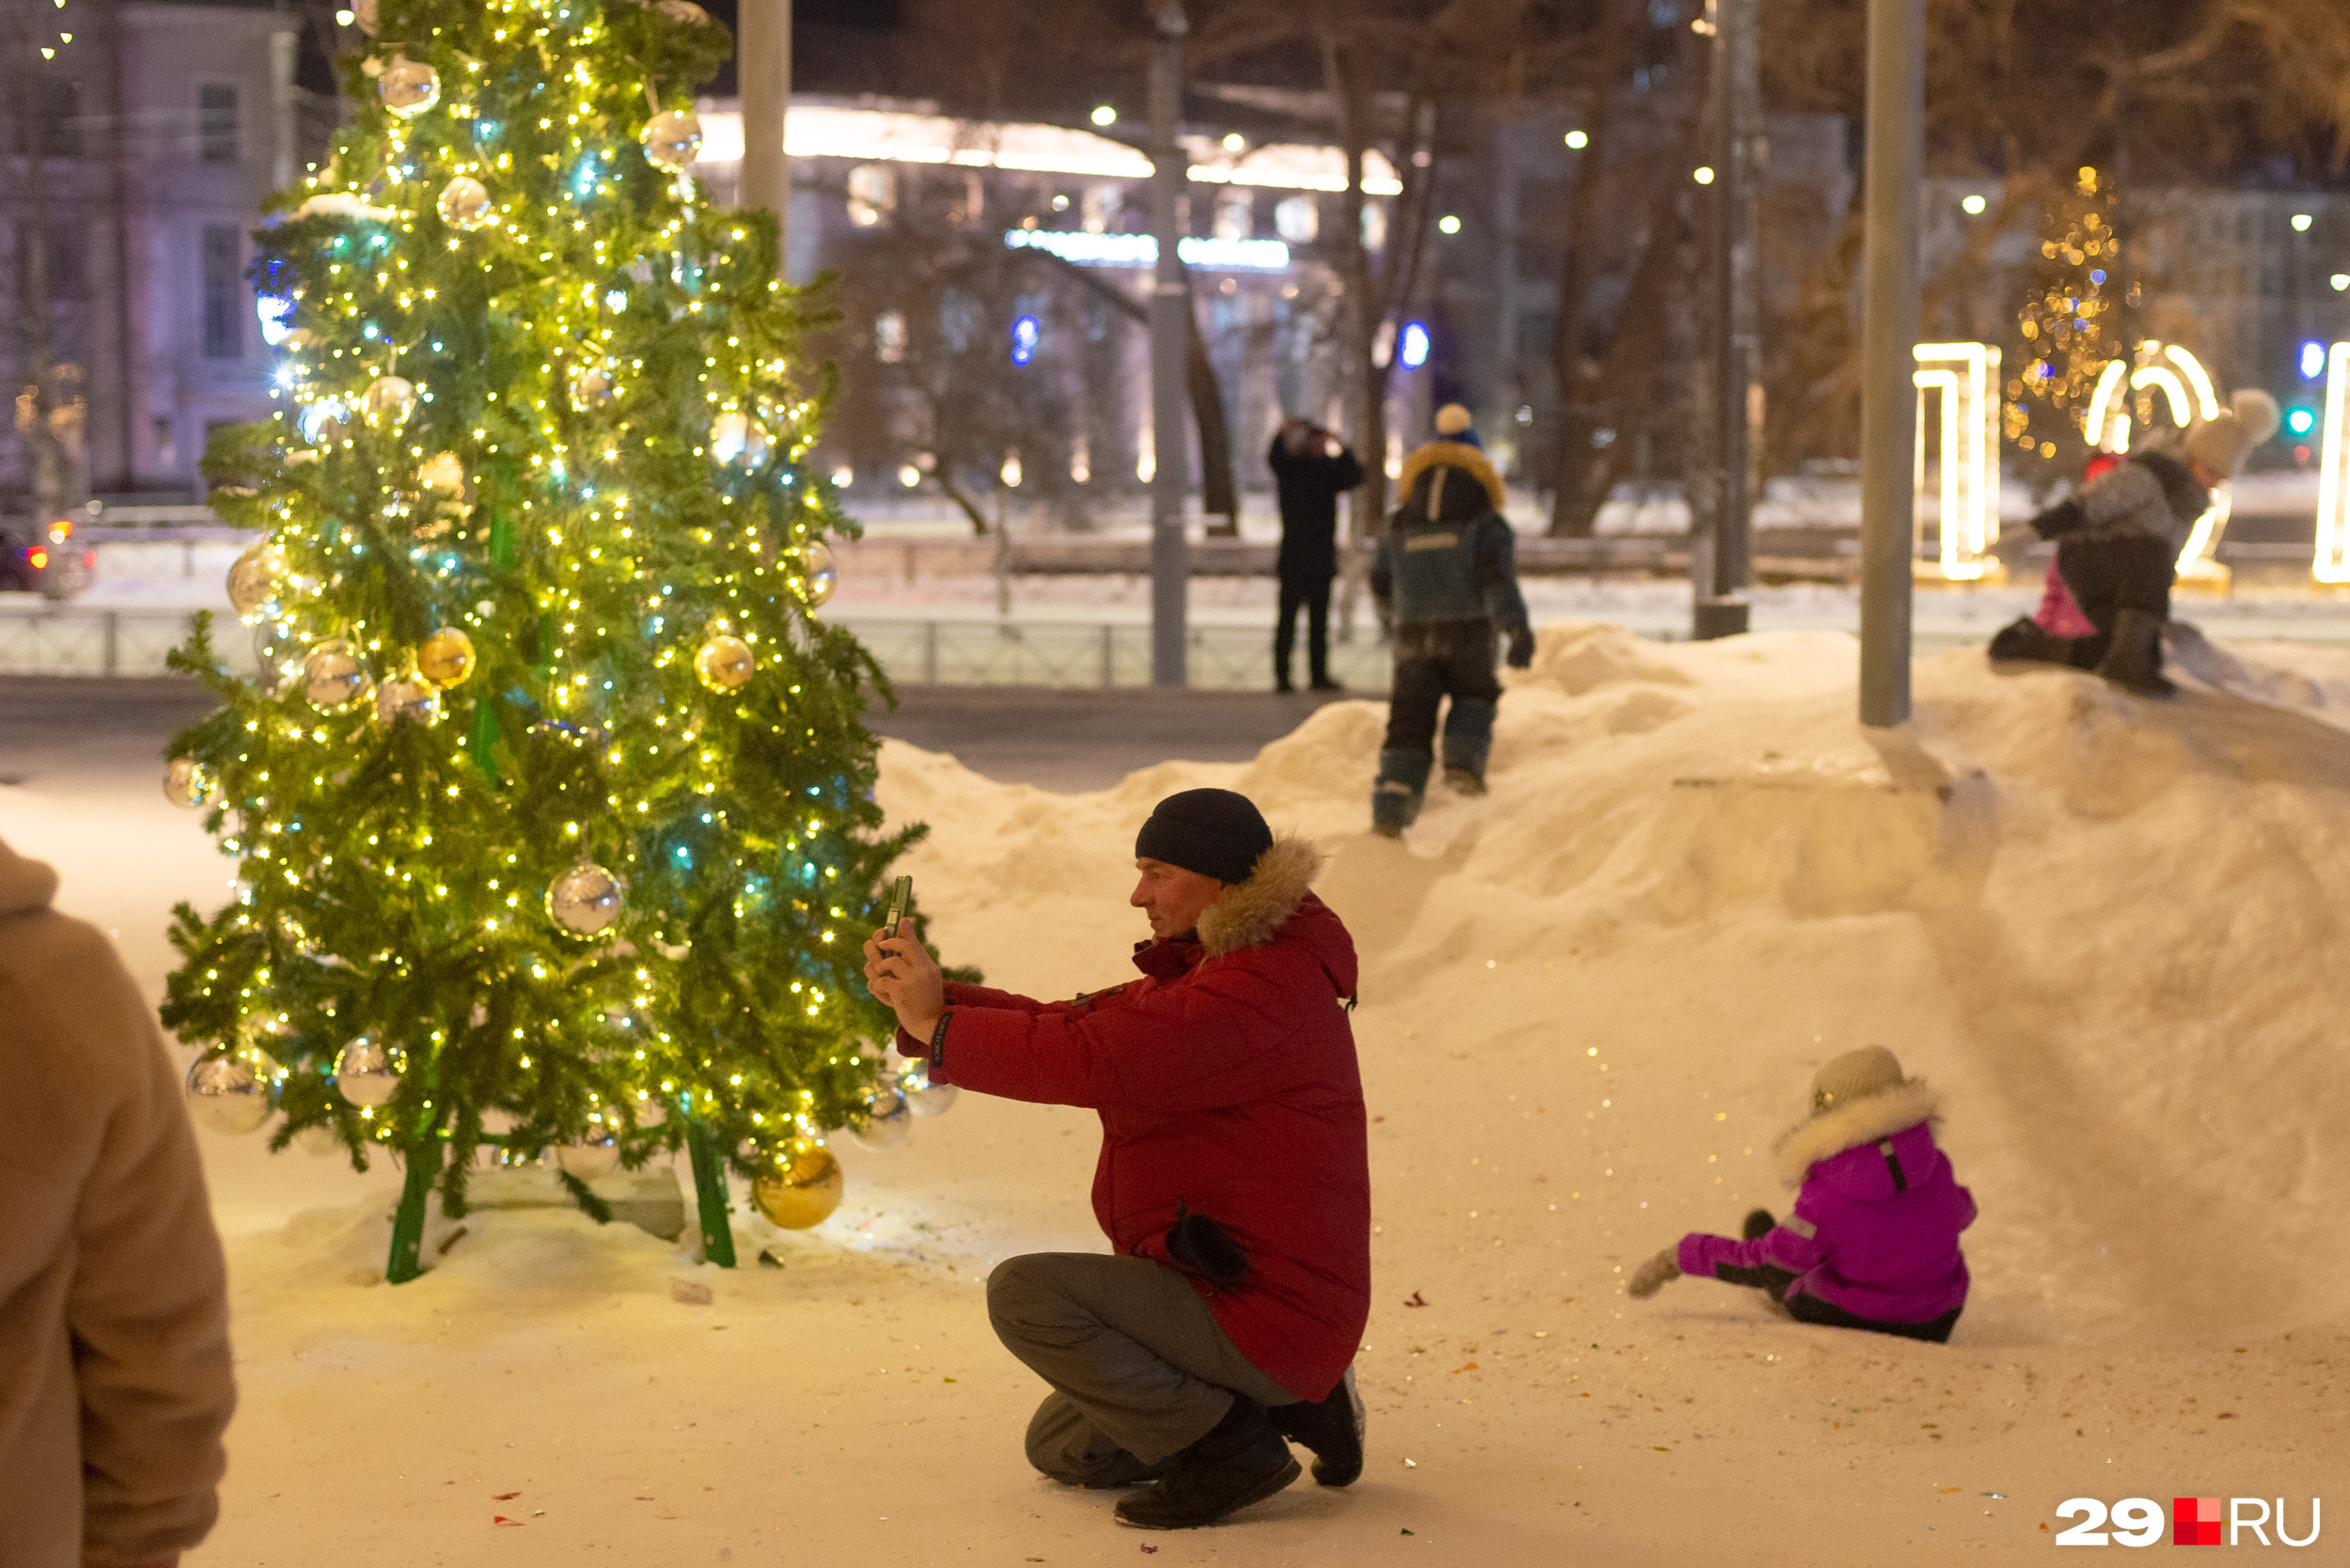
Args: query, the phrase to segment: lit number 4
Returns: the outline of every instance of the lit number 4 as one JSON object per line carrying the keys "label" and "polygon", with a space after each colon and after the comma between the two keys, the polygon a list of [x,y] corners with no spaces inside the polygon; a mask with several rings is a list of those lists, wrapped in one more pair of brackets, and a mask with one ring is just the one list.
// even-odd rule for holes
{"label": "lit number 4", "polygon": [[2055,1512],[2060,1520],[2076,1517],[2081,1521],[2055,1536],[2055,1544],[2102,1546],[2110,1543],[2134,1547],[2148,1546],[2158,1543],[2165,1529],[2165,1514],[2159,1503],[2143,1497],[2125,1498],[2112,1505],[2110,1512],[2111,1534],[2100,1528],[2107,1523],[2108,1508],[2101,1499],[2078,1497],[2064,1501]]}

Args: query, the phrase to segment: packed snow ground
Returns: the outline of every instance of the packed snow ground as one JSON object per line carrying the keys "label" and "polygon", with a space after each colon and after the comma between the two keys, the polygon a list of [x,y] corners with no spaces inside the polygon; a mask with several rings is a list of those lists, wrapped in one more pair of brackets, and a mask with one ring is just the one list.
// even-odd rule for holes
{"label": "packed snow ground", "polygon": [[[1356,1027],[1372,1116],[1375,1305],[1359,1367],[1371,1412],[1370,1467],[1343,1495],[1301,1483],[1219,1529],[1146,1539],[1109,1523],[1110,1496],[1063,1491],[1026,1471],[1018,1436],[1040,1388],[992,1340],[976,1283],[1010,1252],[1101,1246],[1085,1202],[1095,1139],[1089,1115],[965,1097],[896,1152],[843,1148],[851,1198],[823,1228],[792,1236],[741,1219],[739,1247],[786,1264],[719,1273],[637,1231],[554,1212],[470,1215],[431,1276],[397,1290],[377,1283],[394,1175],[203,1135],[232,1265],[243,1397],[220,1530],[190,1565],[1109,1562],[1155,1547],[1169,1562],[1885,1563],[2044,1551],[2069,1497],[2282,1496],[2300,1531],[2311,1497],[2342,1496],[2342,1383],[2350,1348],[2340,1039],[2350,1004],[2340,888],[2350,884],[2350,654],[2278,645],[2197,650],[2186,696],[2155,705],[2066,670],[1994,673],[1972,652],[1920,662],[1916,721],[1887,734],[1853,722],[1851,640],[1805,632],[1669,648],[1576,623],[1552,626],[1502,705],[1489,799],[1436,797],[1402,846],[1362,833],[1383,710],[1335,703],[1246,765],[1164,764],[1086,796],[991,783],[945,756],[886,745],[883,803],[934,830],[908,865],[937,940],[998,983],[1053,996],[1118,980],[1140,920],[1122,908],[1135,823],[1160,794],[1202,782],[1236,786],[1332,853],[1321,890],[1352,926],[1366,961]],[[1807,1327],[1770,1315],[1752,1294],[1692,1279],[1635,1304],[1621,1278],[1680,1232],[1783,1202],[1767,1156],[1819,1059],[1875,1041],[1945,1090],[1944,1143],[1983,1210],[1966,1243],[1976,1291],[1948,1347]],[[144,980],[161,986],[164,907],[220,895],[227,868],[144,776],[0,788],[0,832],[65,872],[64,903],[115,929]],[[712,1306],[673,1300],[677,1278],[709,1283]]]}

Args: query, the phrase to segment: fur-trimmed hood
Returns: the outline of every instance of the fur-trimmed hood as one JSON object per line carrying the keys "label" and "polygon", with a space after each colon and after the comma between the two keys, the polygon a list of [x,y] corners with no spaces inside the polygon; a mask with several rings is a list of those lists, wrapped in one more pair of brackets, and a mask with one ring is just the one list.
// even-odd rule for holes
{"label": "fur-trimmed hood", "polygon": [[1269,943],[1296,912],[1324,863],[1324,855],[1308,840],[1294,837],[1278,837],[1259,857],[1248,880],[1230,886],[1201,915],[1197,934],[1206,956],[1214,957]]}
{"label": "fur-trimmed hood", "polygon": [[1775,1150],[1780,1178],[1790,1187],[1799,1186],[1814,1165],[1850,1150],[1882,1141],[1935,1119],[1939,1108],[1939,1095],[1922,1079],[1911,1078],[1894,1087],[1847,1104],[1801,1122],[1782,1136]]}
{"label": "fur-trimmed hood", "polygon": [[1507,494],[1505,484],[1484,452],[1465,443],[1437,439],[1421,445],[1405,458],[1398,476],[1394,494],[1406,498],[1412,495],[1417,478],[1427,470],[1440,465],[1462,469],[1478,479],[1496,513],[1506,510]]}

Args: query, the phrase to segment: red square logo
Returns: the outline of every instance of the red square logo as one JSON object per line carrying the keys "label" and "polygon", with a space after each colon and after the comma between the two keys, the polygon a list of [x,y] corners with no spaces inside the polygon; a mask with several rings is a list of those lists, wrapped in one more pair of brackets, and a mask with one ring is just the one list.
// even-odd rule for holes
{"label": "red square logo", "polygon": [[2222,1544],[2221,1530],[2224,1517],[2221,1498],[2175,1497],[2173,1503],[2173,1545]]}

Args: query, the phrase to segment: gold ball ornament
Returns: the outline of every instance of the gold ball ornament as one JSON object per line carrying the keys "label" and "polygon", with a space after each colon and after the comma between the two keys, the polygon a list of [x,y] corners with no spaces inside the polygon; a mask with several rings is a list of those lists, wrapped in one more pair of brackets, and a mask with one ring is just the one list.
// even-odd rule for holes
{"label": "gold ball ornament", "polygon": [[780,1228],[805,1231],[822,1222],[839,1205],[845,1191],[845,1178],[835,1156],[820,1141],[795,1140],[779,1151],[753,1181],[753,1201],[763,1216]]}
{"label": "gold ball ornament", "polygon": [[349,1042],[338,1055],[334,1075],[337,1091],[348,1102],[360,1107],[379,1107],[390,1104],[401,1083],[400,1061],[393,1049],[385,1045],[379,1032],[370,1028]]}
{"label": "gold ball ornament", "polygon": [[168,761],[162,782],[163,792],[172,804],[188,808],[201,808],[210,802],[216,791],[216,783],[210,769],[191,759],[180,758]]}
{"label": "gold ball ornament", "polygon": [[656,164],[673,170],[682,170],[695,162],[702,147],[703,136],[697,117],[692,112],[672,110],[654,115],[642,133],[642,143],[649,158]]}
{"label": "gold ball ornament", "polygon": [[316,648],[306,660],[303,668],[306,697],[316,707],[330,711],[343,708],[364,694],[368,683],[367,669],[346,642],[332,641]]}
{"label": "gold ball ornament", "polygon": [[230,568],[227,580],[227,592],[231,604],[241,617],[249,618],[263,608],[274,597],[275,589],[276,562],[266,545],[256,544],[240,555]]}
{"label": "gold ball ornament", "polygon": [[378,0],[352,0],[352,8],[354,23],[365,35],[374,37],[379,30],[378,8]]}
{"label": "gold ball ornament", "polygon": [[722,633],[711,636],[702,644],[695,658],[695,671],[703,685],[713,692],[730,692],[738,690],[749,682],[756,670],[756,657],[749,644],[738,636]]}
{"label": "gold ball ornament", "polygon": [[370,422],[390,424],[396,427],[406,422],[417,400],[415,385],[404,378],[393,374],[374,379],[363,396],[363,408]]}
{"label": "gold ball ornament", "polygon": [[607,368],[600,365],[584,367],[573,373],[570,384],[570,395],[575,410],[586,411],[601,407],[611,400],[615,390],[614,379]]}
{"label": "gold ball ornament", "polygon": [[549,885],[544,900],[549,917],[570,933],[583,936],[596,936],[610,928],[620,916],[624,900],[624,886],[618,878],[598,864],[583,860],[561,873]]}
{"label": "gold ball ornament", "polygon": [[482,182],[469,176],[460,175],[448,180],[438,196],[437,209],[444,222],[452,228],[467,231],[478,229],[492,222],[496,215],[489,193]]}
{"label": "gold ball ornament", "polygon": [[462,462],[453,452],[443,451],[428,459],[418,469],[418,482],[421,489],[434,495],[462,501],[470,496],[470,484]]}
{"label": "gold ball ornament", "polygon": [[402,118],[410,118],[431,109],[438,101],[440,88],[437,72],[431,65],[410,60],[402,56],[386,63],[376,80],[380,99],[392,113]]}
{"label": "gold ball ornament", "polygon": [[252,1062],[233,1056],[197,1060],[187,1074],[187,1097],[192,1117],[201,1125],[217,1134],[239,1136],[255,1132],[266,1121],[274,1107],[269,1083]]}
{"label": "gold ball ornament", "polygon": [[437,723],[443,713],[439,695],[433,686],[415,674],[405,674],[378,685],[375,696],[376,713],[380,722],[387,726],[405,720],[430,726]]}
{"label": "gold ball ornament", "polygon": [[476,652],[467,634],[455,628],[445,628],[429,635],[419,647],[416,655],[416,670],[427,682],[445,690],[463,683],[475,671],[477,661]]}
{"label": "gold ball ornament", "polygon": [[688,0],[657,0],[655,9],[666,18],[682,24],[703,26],[711,24],[711,18],[703,8]]}
{"label": "gold ball ornament", "polygon": [[804,602],[810,609],[822,607],[832,597],[837,587],[838,572],[837,556],[825,540],[814,539],[806,542],[799,551],[800,561],[801,591]]}

